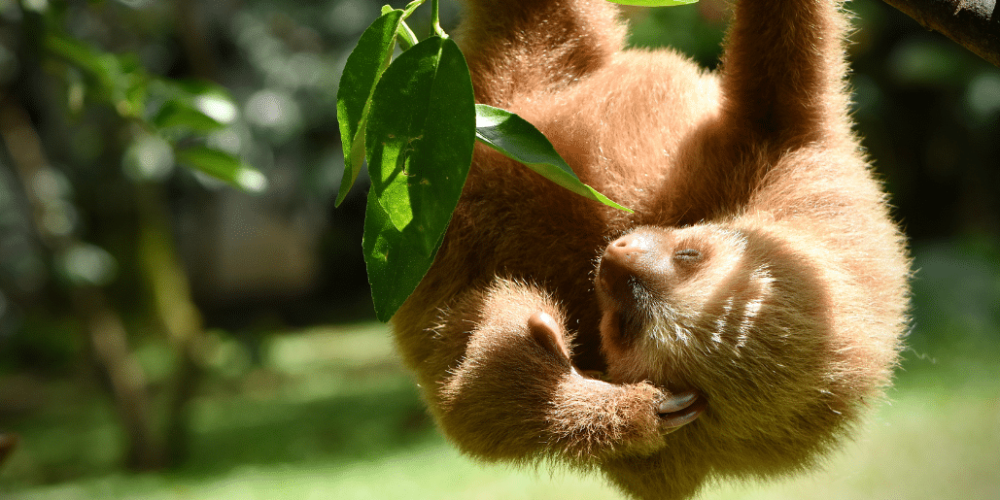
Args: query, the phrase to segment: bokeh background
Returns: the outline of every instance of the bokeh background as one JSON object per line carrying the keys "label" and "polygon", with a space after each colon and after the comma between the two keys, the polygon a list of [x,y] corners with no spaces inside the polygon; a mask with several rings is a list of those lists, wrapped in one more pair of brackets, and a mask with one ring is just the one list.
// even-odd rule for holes
{"label": "bokeh background", "polygon": [[[437,432],[395,355],[386,326],[374,322],[359,243],[367,182],[364,176],[341,207],[332,207],[344,165],[336,122],[336,94],[341,69],[359,34],[377,17],[381,3],[367,0],[282,1],[276,0],[136,0],[98,1],[0,0],[0,448],[15,438],[20,444],[0,468],[0,499],[611,499],[620,497],[597,477],[481,465],[458,455]],[[880,404],[863,432],[814,473],[766,484],[711,485],[703,498],[890,499],[1000,498],[1000,140],[1000,70],[876,0],[855,0],[851,81],[859,132],[910,238],[915,261],[913,327],[889,404]],[[627,9],[633,46],[674,46],[711,69],[716,65],[726,20],[723,1],[704,0],[698,5],[664,9]],[[199,93],[210,81],[229,92],[204,110],[219,122],[202,128],[190,120],[160,129],[124,107],[115,85],[139,75],[153,100],[172,84]],[[267,190],[243,192],[178,164],[169,145],[204,144],[228,152],[265,174]],[[93,72],[57,56],[53,39],[72,39],[96,50],[89,55],[108,80],[94,83]],[[460,8],[449,0],[441,3],[445,28],[454,27]],[[426,7],[409,22],[418,33],[428,31]]]}

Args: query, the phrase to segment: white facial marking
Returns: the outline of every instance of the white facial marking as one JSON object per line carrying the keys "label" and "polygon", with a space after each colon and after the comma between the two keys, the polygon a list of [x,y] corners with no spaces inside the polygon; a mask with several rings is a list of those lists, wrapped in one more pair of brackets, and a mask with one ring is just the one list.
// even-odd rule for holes
{"label": "white facial marking", "polygon": [[754,297],[747,302],[744,308],[743,317],[737,330],[738,334],[736,348],[744,348],[748,340],[756,319],[762,307],[765,298],[769,296],[771,287],[774,279],[766,265],[761,265],[751,273],[751,283],[758,285],[758,289]]}

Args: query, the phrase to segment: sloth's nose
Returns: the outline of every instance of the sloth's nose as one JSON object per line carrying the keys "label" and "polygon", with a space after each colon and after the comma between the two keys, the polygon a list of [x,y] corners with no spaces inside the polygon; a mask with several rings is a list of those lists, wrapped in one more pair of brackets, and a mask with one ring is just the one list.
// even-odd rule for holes
{"label": "sloth's nose", "polygon": [[640,288],[644,288],[653,268],[652,261],[656,259],[655,243],[655,236],[641,232],[634,232],[616,239],[606,247],[597,272],[597,285],[608,296],[620,302],[627,303],[631,302]]}
{"label": "sloth's nose", "polygon": [[633,233],[621,237],[611,243],[607,246],[602,260],[609,260],[621,265],[632,266],[636,265],[648,248],[648,243],[647,239],[637,234]]}

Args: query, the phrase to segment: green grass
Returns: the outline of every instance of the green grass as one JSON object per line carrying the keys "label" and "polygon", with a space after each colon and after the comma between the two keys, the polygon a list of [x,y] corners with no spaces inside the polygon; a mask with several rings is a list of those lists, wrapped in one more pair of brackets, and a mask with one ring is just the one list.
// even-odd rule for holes
{"label": "green grass", "polygon": [[[15,427],[27,441],[0,475],[0,499],[78,499],[384,499],[620,499],[599,477],[481,465],[461,456],[442,439],[424,413],[414,387],[393,356],[388,335],[381,326],[354,331],[320,330],[273,338],[267,347],[264,367],[250,373],[238,389],[214,387],[194,403],[193,424],[196,436],[191,460],[177,471],[161,474],[125,474],[114,467],[121,440],[102,401],[54,390],[69,403],[58,405]],[[890,403],[880,407],[859,438],[830,459],[824,470],[764,485],[725,484],[706,488],[703,499],[887,499],[1000,498],[1000,371],[996,363],[980,365],[969,373],[955,359],[913,359],[910,364],[927,364],[911,382],[905,374]]]}
{"label": "green grass", "polygon": [[[383,325],[359,325],[351,327],[321,328],[267,338],[261,347],[262,363],[252,366],[246,347],[222,335],[214,335],[217,346],[213,373],[192,405],[191,458],[175,471],[132,475],[119,469],[122,438],[107,400],[94,386],[78,381],[21,382],[20,394],[36,394],[46,403],[13,419],[8,412],[0,428],[20,433],[24,444],[0,472],[0,500],[144,499],[358,500],[404,498],[411,500],[543,499],[606,500],[622,498],[600,478],[561,471],[516,470],[509,467],[481,465],[461,456],[446,443],[427,416],[413,384],[393,352],[389,334]],[[763,484],[726,483],[707,487],[700,498],[707,500],[758,499],[780,500],[837,499],[879,500],[1000,499],[1000,312],[1000,269],[994,264],[979,268],[974,260],[933,249],[920,253],[921,278],[916,284],[917,330],[911,337],[890,403],[880,405],[856,438],[831,457],[821,470]],[[144,351],[147,364],[166,366],[153,347]]]}

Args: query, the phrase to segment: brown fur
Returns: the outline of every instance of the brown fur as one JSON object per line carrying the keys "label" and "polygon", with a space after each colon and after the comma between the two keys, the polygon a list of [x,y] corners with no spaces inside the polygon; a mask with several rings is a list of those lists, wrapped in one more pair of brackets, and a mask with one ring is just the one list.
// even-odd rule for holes
{"label": "brown fur", "polygon": [[[709,477],[763,477],[805,468],[846,433],[889,380],[906,320],[908,263],[903,243],[851,128],[844,82],[843,38],[847,23],[835,0],[738,0],[720,75],[708,74],[674,51],[622,50],[624,32],[613,6],[601,0],[469,0],[459,40],[471,68],[478,101],[510,109],[540,127],[585,182],[635,211],[633,216],[575,196],[481,145],[436,263],[393,320],[400,352],[417,376],[429,406],[447,436],[463,451],[482,459],[524,462],[552,459],[583,467],[597,466],[626,492],[641,499],[689,497]],[[639,258],[615,270],[601,257],[609,242],[624,234],[655,243]],[[679,404],[690,390],[701,396],[696,404],[659,416],[660,403]]]}

